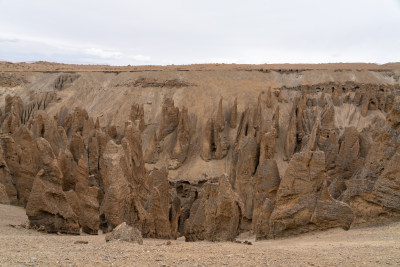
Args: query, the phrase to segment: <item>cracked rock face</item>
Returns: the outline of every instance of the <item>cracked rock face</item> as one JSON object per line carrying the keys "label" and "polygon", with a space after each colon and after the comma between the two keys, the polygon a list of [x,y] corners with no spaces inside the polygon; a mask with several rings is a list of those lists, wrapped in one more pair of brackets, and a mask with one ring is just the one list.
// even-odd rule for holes
{"label": "cracked rock face", "polygon": [[233,241],[239,232],[239,225],[242,209],[242,205],[237,194],[232,189],[227,177],[223,176],[216,183],[208,182],[205,184],[199,194],[198,198],[193,204],[191,210],[190,215],[185,224],[184,234],[187,241],[205,240],[218,241]]}
{"label": "cracked rock face", "polygon": [[49,143],[44,138],[38,138],[35,142],[37,147],[42,168],[37,174],[35,178],[26,208],[31,227],[35,227],[44,226],[46,231],[55,233],[58,232],[72,234],[79,234],[80,229],[78,222],[78,217],[73,211],[62,188],[62,174],[58,166],[57,160]]}
{"label": "cracked rock face", "polygon": [[[271,235],[276,236],[285,235],[287,231],[303,231],[303,228],[313,227],[309,225],[317,200],[317,194],[320,190],[326,177],[325,168],[325,156],[323,151],[313,152],[302,152],[295,154],[291,160],[287,169],[281,181],[277,194],[275,207],[271,215],[270,221],[271,225]],[[309,230],[304,228],[304,231]]]}

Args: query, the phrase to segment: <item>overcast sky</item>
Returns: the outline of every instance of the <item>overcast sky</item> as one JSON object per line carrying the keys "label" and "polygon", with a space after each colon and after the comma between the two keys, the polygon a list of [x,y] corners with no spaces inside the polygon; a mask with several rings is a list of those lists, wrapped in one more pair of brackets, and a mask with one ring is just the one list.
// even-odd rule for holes
{"label": "overcast sky", "polygon": [[140,1],[118,0],[0,0],[0,60],[17,61],[36,61],[43,60],[55,62],[125,65],[212,63],[302,63],[337,62],[369,62],[382,63],[400,61],[400,0],[256,0],[239,1],[233,0],[161,0],[157,1],[145,0]]}

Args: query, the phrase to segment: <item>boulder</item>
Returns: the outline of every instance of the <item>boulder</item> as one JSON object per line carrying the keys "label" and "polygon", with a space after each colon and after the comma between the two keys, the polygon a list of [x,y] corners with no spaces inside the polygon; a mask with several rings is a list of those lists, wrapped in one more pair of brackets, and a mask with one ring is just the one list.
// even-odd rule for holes
{"label": "boulder", "polygon": [[112,232],[108,233],[105,237],[106,242],[113,241],[113,240],[124,241],[132,243],[136,243],[140,245],[143,245],[143,241],[141,233],[137,228],[131,226],[126,224],[126,222],[123,222],[115,228]]}

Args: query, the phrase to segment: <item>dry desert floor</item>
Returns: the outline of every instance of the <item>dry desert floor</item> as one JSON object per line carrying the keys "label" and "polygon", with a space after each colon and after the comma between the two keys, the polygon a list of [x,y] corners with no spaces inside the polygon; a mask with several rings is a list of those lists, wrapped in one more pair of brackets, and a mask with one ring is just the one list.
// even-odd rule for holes
{"label": "dry desert floor", "polygon": [[[103,235],[94,236],[84,235],[78,236],[47,234],[18,226],[28,221],[24,209],[19,207],[4,205],[0,205],[0,266],[386,266],[400,266],[400,222],[378,227],[358,228],[347,231],[336,229],[283,239],[252,242],[252,245],[227,242],[216,243],[208,242],[197,242],[191,243],[185,242],[182,238],[170,241],[164,240],[145,239],[143,245],[114,241],[106,243]],[[75,241],[87,241],[87,244],[76,244]]]}

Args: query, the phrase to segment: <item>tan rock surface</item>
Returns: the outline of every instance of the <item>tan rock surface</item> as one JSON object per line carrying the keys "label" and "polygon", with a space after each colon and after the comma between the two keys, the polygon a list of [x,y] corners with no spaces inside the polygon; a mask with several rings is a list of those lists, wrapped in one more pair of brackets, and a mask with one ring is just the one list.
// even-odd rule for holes
{"label": "tan rock surface", "polygon": [[0,184],[0,204],[10,204],[10,201],[7,193],[6,190],[5,186],[1,183]]}
{"label": "tan rock surface", "polygon": [[239,199],[238,195],[234,193],[228,180],[228,177],[222,176],[217,183],[207,182],[203,187],[199,194],[199,198],[194,202],[190,212],[190,217],[186,220],[185,225],[184,234],[187,241],[207,240],[212,241],[233,241],[239,232],[239,224],[243,207]]}
{"label": "tan rock surface", "polygon": [[30,225],[33,227],[39,227],[43,226],[46,231],[50,233],[55,233],[57,232],[73,234],[79,234],[78,216],[73,211],[67,200],[65,193],[62,190],[62,174],[58,166],[56,158],[50,145],[44,138],[39,138],[35,141],[40,157],[42,168],[38,173],[35,178],[26,208],[27,215],[30,221]]}
{"label": "tan rock surface", "polygon": [[[238,231],[219,228],[210,231],[225,237],[253,230],[262,238],[293,234],[332,227],[354,227],[360,224],[399,218],[397,203],[397,155],[399,150],[398,109],[400,87],[397,80],[400,65],[392,64],[383,66],[355,64],[268,66],[232,65],[220,66],[208,65],[182,66],[106,67],[101,71],[95,66],[79,66],[77,74],[61,73],[72,66],[39,63],[8,65],[15,83],[2,83],[0,88],[4,101],[0,101],[1,117],[3,132],[1,136],[3,182],[14,204],[25,205],[31,193],[34,178],[40,173],[40,180],[54,176],[60,181],[61,189],[57,186],[57,195],[65,195],[83,231],[94,235],[100,227],[107,232],[123,222],[138,228],[145,237],[175,238],[184,233],[187,221],[199,201],[199,196],[218,176],[229,175],[230,188],[238,197],[241,208]],[[40,172],[43,166],[33,139],[41,137],[49,143],[54,154],[54,164]],[[275,182],[270,192],[262,186],[270,174]],[[30,69],[51,68],[46,72],[32,72]],[[103,70],[112,68],[120,70],[117,75]],[[211,218],[212,225],[203,228],[208,229],[221,223]],[[155,175],[165,168],[169,169],[168,174]],[[204,209],[211,210],[212,201],[208,201]],[[55,66],[59,68],[58,73],[49,70]],[[305,160],[311,152],[313,160]],[[28,68],[26,72],[20,72],[21,68]],[[56,174],[57,167],[62,175]]]}
{"label": "tan rock surface", "polygon": [[106,234],[105,238],[106,242],[113,241],[113,240],[130,242],[132,243],[136,243],[140,245],[144,244],[143,243],[141,232],[137,229],[133,227],[128,225],[124,222],[119,225],[111,232],[107,234]]}

